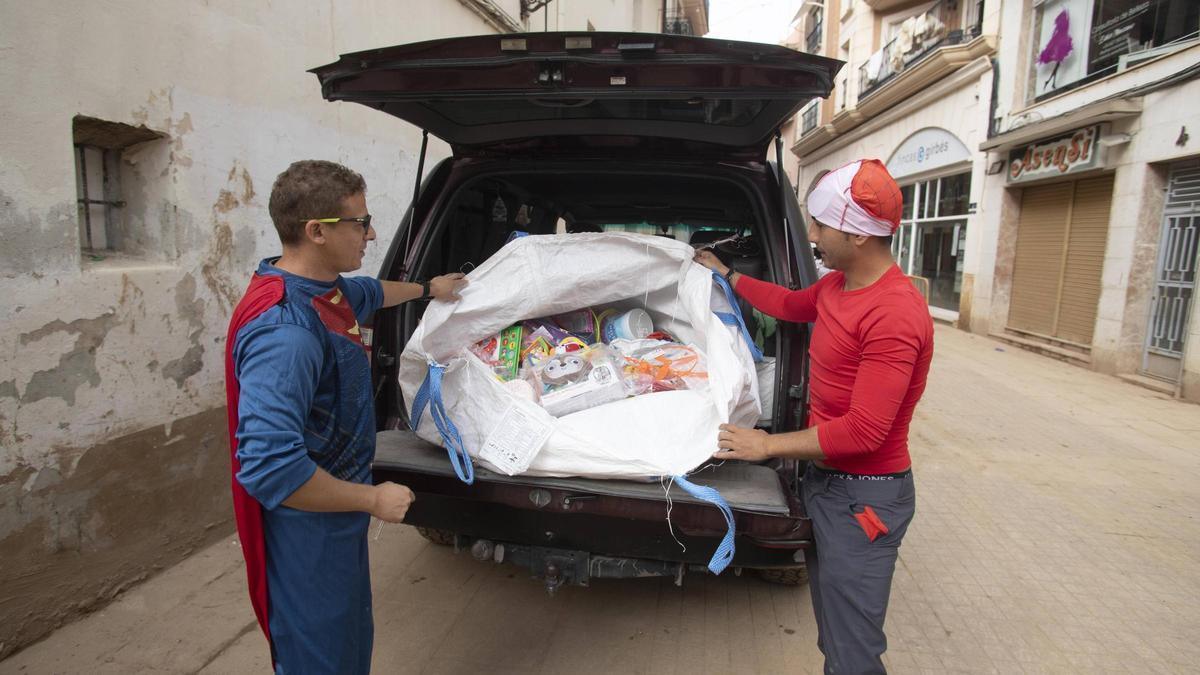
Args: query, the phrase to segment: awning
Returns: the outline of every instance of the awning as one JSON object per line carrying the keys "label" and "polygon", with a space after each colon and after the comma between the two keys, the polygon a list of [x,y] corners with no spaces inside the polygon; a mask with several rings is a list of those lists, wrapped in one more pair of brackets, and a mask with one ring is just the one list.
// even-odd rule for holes
{"label": "awning", "polygon": [[1054,136],[1076,129],[1103,122],[1107,122],[1139,115],[1142,110],[1142,97],[1124,99],[1113,99],[1097,101],[1047,119],[1030,123],[988,139],[979,145],[980,150],[1001,152],[1045,138]]}

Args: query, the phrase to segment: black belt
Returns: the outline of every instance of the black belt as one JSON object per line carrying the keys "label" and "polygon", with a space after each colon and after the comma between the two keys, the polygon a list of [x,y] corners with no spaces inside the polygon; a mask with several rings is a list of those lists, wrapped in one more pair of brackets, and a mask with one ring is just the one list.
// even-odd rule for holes
{"label": "black belt", "polygon": [[912,473],[911,469],[896,473],[882,474],[857,474],[834,471],[822,468],[818,466],[814,463],[810,463],[811,468],[827,477],[848,480],[870,481],[881,480],[891,480],[902,479],[910,477]]}

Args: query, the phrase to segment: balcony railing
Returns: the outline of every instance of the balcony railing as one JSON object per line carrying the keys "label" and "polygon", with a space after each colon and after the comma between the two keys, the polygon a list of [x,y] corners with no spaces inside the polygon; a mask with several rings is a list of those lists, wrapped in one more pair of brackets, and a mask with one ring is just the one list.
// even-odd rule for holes
{"label": "balcony railing", "polygon": [[822,13],[818,10],[809,16],[810,26],[806,36],[806,52],[813,54],[820,54],[821,41],[823,30],[823,22]]}
{"label": "balcony railing", "polygon": [[688,17],[682,14],[668,14],[666,18],[664,33],[677,35],[692,36],[695,34],[691,21]]}
{"label": "balcony railing", "polygon": [[859,99],[864,98],[899,74],[939,48],[968,42],[981,34],[983,0],[942,0],[923,13],[909,18],[900,24],[896,36],[859,67]]}

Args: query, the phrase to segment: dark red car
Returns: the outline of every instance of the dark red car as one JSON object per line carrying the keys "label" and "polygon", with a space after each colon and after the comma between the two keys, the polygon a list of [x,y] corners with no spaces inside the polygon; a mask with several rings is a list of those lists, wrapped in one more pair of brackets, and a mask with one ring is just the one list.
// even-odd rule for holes
{"label": "dark red car", "polygon": [[[715,247],[719,256],[739,271],[795,288],[814,283],[817,275],[794,192],[781,168],[779,126],[813,97],[827,97],[841,62],[770,45],[667,35],[587,32],[496,35],[432,41],[350,54],[316,70],[326,100],[357,102],[406,120],[452,145],[454,154],[418,180],[417,196],[395,235],[379,276],[391,280],[416,280],[477,265],[500,248],[515,229],[537,235],[628,229],[671,236],[697,246],[741,234],[740,238]],[[457,480],[444,449],[425,443],[408,430],[408,408],[397,383],[397,359],[426,307],[423,302],[378,312],[373,323],[373,361],[379,434],[374,477],[409,485],[418,496],[406,520],[433,541],[471,549],[477,558],[526,565],[552,589],[563,583],[585,584],[593,577],[675,576],[704,568],[727,526],[719,511],[674,489],[670,534],[663,488],[658,482],[505,476],[478,468],[473,486]],[[693,474],[692,481],[718,488],[735,513],[737,532],[734,568],[753,569],[774,582],[799,583],[805,578],[803,551],[811,545],[810,528],[798,502],[798,463],[785,461],[762,466],[731,462]],[[808,326],[771,322],[742,305],[743,314],[775,368],[759,390],[771,401],[759,426],[776,432],[802,428],[806,419]]]}

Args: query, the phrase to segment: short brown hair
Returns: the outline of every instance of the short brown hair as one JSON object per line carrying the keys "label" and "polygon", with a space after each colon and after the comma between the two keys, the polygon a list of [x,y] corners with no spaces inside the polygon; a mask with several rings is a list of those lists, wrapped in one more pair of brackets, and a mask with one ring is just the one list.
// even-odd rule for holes
{"label": "short brown hair", "polygon": [[344,199],[366,191],[365,181],[360,174],[338,163],[321,160],[301,160],[293,163],[275,179],[269,201],[269,212],[283,245],[295,244],[301,241],[306,220],[340,216]]}

